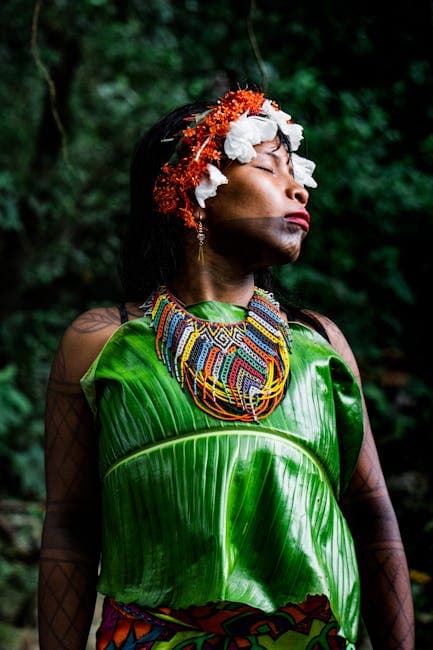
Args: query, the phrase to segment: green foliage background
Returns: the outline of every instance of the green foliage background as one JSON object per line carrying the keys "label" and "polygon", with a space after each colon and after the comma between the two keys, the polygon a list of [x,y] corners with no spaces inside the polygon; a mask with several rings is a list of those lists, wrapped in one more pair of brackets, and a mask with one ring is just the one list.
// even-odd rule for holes
{"label": "green foliage background", "polygon": [[[43,502],[43,406],[49,367],[62,331],[76,314],[94,305],[111,304],[122,296],[117,278],[120,244],[128,209],[128,168],[133,145],[146,127],[170,108],[191,100],[213,98],[232,86],[266,82],[267,92],[306,127],[304,152],[316,161],[319,189],[311,193],[312,230],[301,261],[278,272],[296,301],[326,313],[341,326],[358,357],[380,455],[399,518],[411,568],[427,575],[413,579],[420,638],[431,633],[433,512],[431,475],[432,433],[432,356],[428,305],[431,296],[433,223],[433,151],[432,6],[421,0],[408,12],[406,3],[364,0],[363,4],[324,0],[320,3],[259,0],[252,2],[180,0],[99,0],[35,2],[7,0],[0,5],[2,77],[0,81],[0,169],[1,331],[0,374],[0,460],[2,497]],[[251,27],[262,61],[254,55]]]}

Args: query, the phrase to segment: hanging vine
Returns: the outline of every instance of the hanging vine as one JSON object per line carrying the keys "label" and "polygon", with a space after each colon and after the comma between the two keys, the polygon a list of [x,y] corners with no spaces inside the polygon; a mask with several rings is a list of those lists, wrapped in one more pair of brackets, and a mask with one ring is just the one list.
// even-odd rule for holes
{"label": "hanging vine", "polygon": [[72,170],[73,168],[70,162],[68,148],[67,137],[66,132],[59,114],[57,106],[57,97],[55,84],[47,67],[42,60],[38,44],[38,35],[40,14],[42,5],[42,0],[36,0],[33,12],[31,32],[31,52],[36,65],[40,73],[47,83],[50,101],[51,113],[61,137],[61,150],[64,161],[68,168]]}
{"label": "hanging vine", "polygon": [[247,30],[249,39],[255,58],[260,71],[261,77],[261,88],[263,92],[267,93],[268,81],[268,76],[266,71],[266,67],[259,48],[256,36],[254,31],[253,22],[254,15],[256,8],[256,0],[251,0],[249,12],[247,18]]}

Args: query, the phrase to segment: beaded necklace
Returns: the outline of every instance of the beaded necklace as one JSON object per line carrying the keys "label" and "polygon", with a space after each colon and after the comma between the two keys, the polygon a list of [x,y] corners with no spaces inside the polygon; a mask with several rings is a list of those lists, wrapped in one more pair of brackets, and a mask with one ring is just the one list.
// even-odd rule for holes
{"label": "beaded necklace", "polygon": [[259,421],[269,415],[281,401],[286,391],[290,365],[289,358],[291,337],[288,325],[280,316],[278,303],[270,293],[255,287],[253,296],[248,305],[248,314],[244,321],[228,324],[211,322],[194,317],[177,300],[165,286],[161,286],[151,297],[146,305],[156,337],[155,342],[157,356],[163,362],[182,388],[186,387],[199,408],[214,417],[223,420]]}

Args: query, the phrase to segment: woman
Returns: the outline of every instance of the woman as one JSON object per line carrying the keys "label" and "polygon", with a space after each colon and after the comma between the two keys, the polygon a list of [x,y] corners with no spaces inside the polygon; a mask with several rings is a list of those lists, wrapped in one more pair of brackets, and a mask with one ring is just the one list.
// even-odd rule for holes
{"label": "woman", "polygon": [[260,92],[238,89],[210,105],[189,105],[174,111],[149,130],[136,149],[131,169],[131,222],[124,258],[124,286],[130,301],[119,308],[95,309],[78,317],[66,331],[52,367],[47,400],[46,445],[47,507],[41,554],[39,618],[41,648],[85,648],[97,588],[106,595],[97,648],[354,648],[359,636],[360,609],[375,649],[413,648],[413,612],[406,560],[395,515],[387,492],[363,402],[358,369],[350,348],[337,326],[322,315],[279,304],[269,289],[268,268],[296,261],[310,226],[307,187],[315,187],[313,163],[297,155],[303,129]]}

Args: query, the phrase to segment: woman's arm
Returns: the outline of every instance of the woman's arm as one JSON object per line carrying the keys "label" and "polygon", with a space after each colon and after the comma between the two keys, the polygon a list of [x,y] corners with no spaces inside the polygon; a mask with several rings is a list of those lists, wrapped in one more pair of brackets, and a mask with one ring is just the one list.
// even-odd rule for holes
{"label": "woman's arm", "polygon": [[85,650],[94,610],[100,547],[99,481],[98,476],[97,441],[93,425],[93,418],[80,386],[80,379],[111,334],[119,326],[117,310],[97,309],[82,315],[68,328],[56,354],[52,367],[47,391],[45,447],[46,493],[46,512],[41,545],[38,600],[39,641],[41,650]]}
{"label": "woman's arm", "polygon": [[373,647],[385,650],[414,650],[414,619],[413,604],[406,557],[396,516],[386,487],[369,423],[365,412],[366,426],[364,442],[356,470],[344,500],[343,508],[354,538],[357,554],[361,580],[362,613]]}
{"label": "woman's arm", "polygon": [[[352,532],[356,548],[361,580],[361,593],[362,613],[374,650],[414,650],[414,619],[413,604],[407,562],[398,524],[385,482],[370,424],[366,407],[364,401],[364,441],[356,469],[342,506]],[[361,385],[360,375],[355,358],[345,338],[336,325],[323,317],[319,318],[325,327],[332,345],[345,358]]]}

